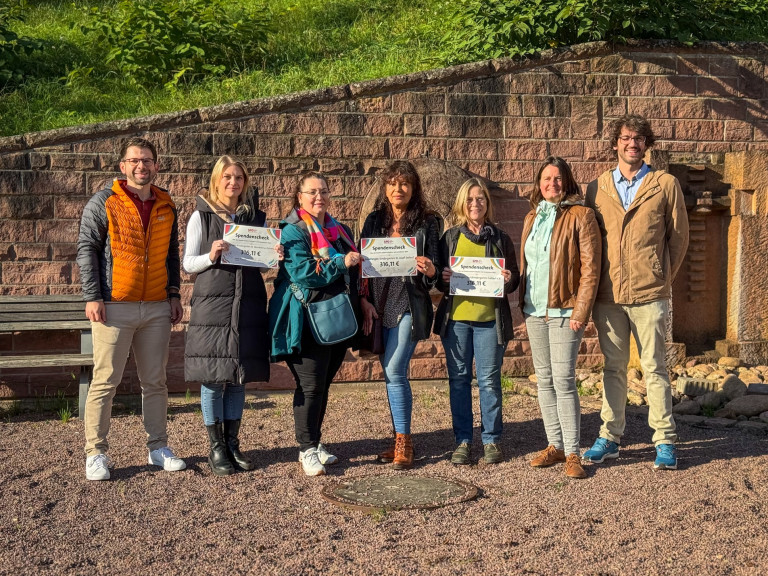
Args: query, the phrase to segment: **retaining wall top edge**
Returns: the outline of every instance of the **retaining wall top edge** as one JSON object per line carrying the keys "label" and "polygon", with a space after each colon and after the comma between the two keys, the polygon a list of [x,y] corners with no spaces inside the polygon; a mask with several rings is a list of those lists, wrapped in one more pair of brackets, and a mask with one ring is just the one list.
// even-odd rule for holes
{"label": "retaining wall top edge", "polygon": [[662,52],[672,50],[676,53],[755,55],[768,58],[768,42],[702,42],[689,45],[673,40],[629,40],[625,43],[599,41],[549,49],[521,58],[501,58],[358,82],[348,84],[190,110],[69,127],[0,138],[0,155],[46,146],[103,139],[217,121],[242,119],[269,112],[284,112],[311,105],[328,104],[349,98],[370,97],[389,94],[423,85],[446,84],[472,78],[483,78],[570,61],[618,53]]}

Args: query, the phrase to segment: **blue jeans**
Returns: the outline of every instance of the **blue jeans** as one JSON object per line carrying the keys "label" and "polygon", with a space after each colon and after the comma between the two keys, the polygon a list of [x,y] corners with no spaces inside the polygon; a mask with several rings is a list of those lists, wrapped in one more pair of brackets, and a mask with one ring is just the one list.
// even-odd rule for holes
{"label": "blue jeans", "polygon": [[526,316],[525,319],[537,381],[539,403],[548,443],[559,450],[564,450],[566,454],[579,454],[580,434],[580,402],[575,381],[575,370],[578,353],[585,326],[575,333],[570,327],[570,318],[550,318]]}
{"label": "blue jeans", "polygon": [[221,383],[201,383],[201,406],[204,423],[207,426],[226,420],[241,420],[245,402],[245,386],[229,383],[225,385]]}
{"label": "blue jeans", "polygon": [[466,442],[472,444],[473,426],[472,397],[471,389],[473,356],[475,361],[479,391],[481,418],[481,435],[483,444],[498,443],[502,432],[502,411],[501,368],[505,347],[497,342],[496,321],[480,322],[449,321],[442,342],[445,350],[450,392],[450,403],[456,444]]}
{"label": "blue jeans", "polygon": [[416,345],[411,339],[412,318],[410,313],[404,313],[398,325],[392,328],[383,327],[383,338],[386,343],[385,352],[379,357],[383,369],[393,423],[396,433],[405,434],[411,434],[412,398],[412,392],[408,376],[409,364]]}

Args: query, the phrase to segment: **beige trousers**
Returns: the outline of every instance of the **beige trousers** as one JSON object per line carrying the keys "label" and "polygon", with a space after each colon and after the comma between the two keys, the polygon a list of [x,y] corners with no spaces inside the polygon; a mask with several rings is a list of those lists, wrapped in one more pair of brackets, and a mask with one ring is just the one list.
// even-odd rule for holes
{"label": "beige trousers", "polygon": [[167,445],[167,410],[168,396],[166,382],[166,369],[171,328],[170,306],[167,301],[154,302],[106,302],[106,323],[92,323],[94,362],[93,377],[86,400],[85,419],[86,455],[90,456],[106,452],[108,448],[107,436],[109,431],[113,397],[122,378],[129,351],[133,352],[142,391],[142,414],[149,450],[153,450]]}
{"label": "beige trousers", "polygon": [[652,439],[655,444],[674,444],[677,439],[675,422],[672,413],[672,403],[671,386],[665,360],[666,351],[665,336],[668,311],[668,300],[663,300],[639,305],[621,305],[610,303],[595,303],[592,317],[595,323],[602,352],[605,358],[602,407],[601,416],[603,422],[599,436],[619,444],[625,428],[625,411],[627,399],[627,370],[630,354],[630,334],[634,336],[637,345],[646,385],[649,410],[648,423],[655,431]]}

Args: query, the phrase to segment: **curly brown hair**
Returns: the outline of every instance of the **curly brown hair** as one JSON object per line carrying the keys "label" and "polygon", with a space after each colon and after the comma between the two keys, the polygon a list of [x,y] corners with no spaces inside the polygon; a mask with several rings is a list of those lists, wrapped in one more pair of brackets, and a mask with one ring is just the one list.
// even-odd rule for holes
{"label": "curly brown hair", "polygon": [[623,127],[638,134],[645,137],[645,145],[649,148],[654,145],[656,139],[651,127],[650,122],[646,119],[638,115],[626,115],[616,119],[609,125],[610,143],[612,148],[616,146]]}

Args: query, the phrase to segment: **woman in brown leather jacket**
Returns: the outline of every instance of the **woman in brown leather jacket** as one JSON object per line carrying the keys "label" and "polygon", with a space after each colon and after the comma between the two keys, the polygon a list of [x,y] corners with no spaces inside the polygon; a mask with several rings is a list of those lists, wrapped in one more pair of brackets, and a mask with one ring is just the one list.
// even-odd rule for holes
{"label": "woman in brown leather jacket", "polygon": [[538,453],[531,463],[534,468],[565,462],[565,475],[571,478],[585,478],[586,474],[581,464],[579,444],[580,436],[580,404],[575,379],[575,368],[579,348],[595,297],[600,274],[601,248],[600,232],[593,211],[583,205],[583,198],[567,163],[562,158],[549,156],[536,176],[535,188],[530,195],[531,211],[525,216],[521,245],[521,280],[519,294],[519,304],[524,314],[538,386],[538,398],[549,446]]}

